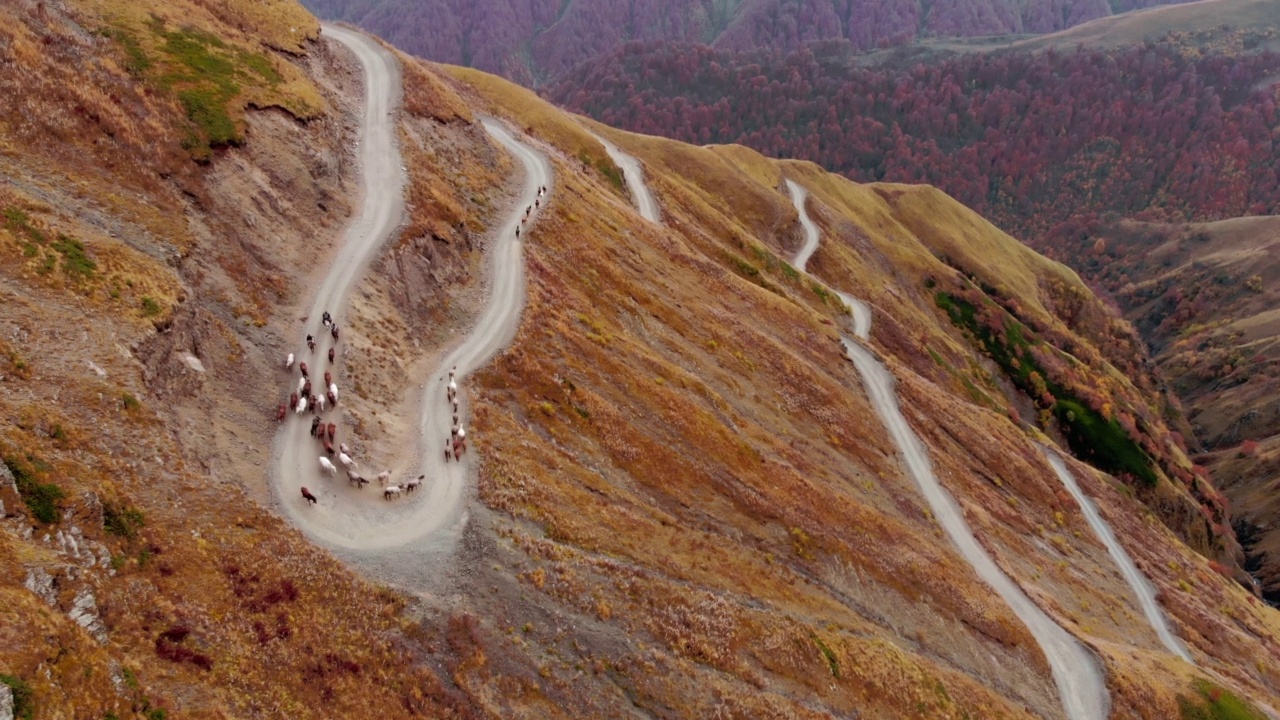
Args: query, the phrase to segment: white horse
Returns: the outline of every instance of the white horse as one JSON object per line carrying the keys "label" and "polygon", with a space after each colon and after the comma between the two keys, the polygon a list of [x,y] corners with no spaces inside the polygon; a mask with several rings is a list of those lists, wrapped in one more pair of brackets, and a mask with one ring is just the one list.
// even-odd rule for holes
{"label": "white horse", "polygon": [[404,487],[406,493],[411,493],[419,487],[426,475],[421,475],[416,478],[407,482]]}
{"label": "white horse", "polygon": [[299,393],[303,392],[304,387],[308,379],[304,377],[300,377],[298,381],[297,390]]}
{"label": "white horse", "polygon": [[317,403],[318,411],[322,413],[325,411],[326,396],[322,394],[317,397]]}
{"label": "white horse", "polygon": [[337,469],[335,465],[326,457],[320,455],[319,459],[319,463],[323,471],[326,472],[332,476],[336,475]]}
{"label": "white horse", "polygon": [[294,353],[289,353],[286,358],[285,365],[286,369],[291,368],[294,362],[295,358]]}
{"label": "white horse", "polygon": [[401,495],[402,490],[399,486],[391,485],[384,488],[384,500],[390,500]]}
{"label": "white horse", "polygon": [[302,414],[306,411],[308,404],[307,397],[301,397],[297,406],[296,411],[298,414]]}
{"label": "white horse", "polygon": [[339,461],[349,470],[354,467],[356,467],[356,462],[348,455],[344,452],[340,452],[338,456]]}
{"label": "white horse", "polygon": [[349,455],[353,454],[349,447],[342,441],[339,445],[339,450],[343,453]]}
{"label": "white horse", "polygon": [[328,387],[330,393],[333,396],[335,403],[338,396],[338,388],[336,383],[330,383],[329,388]]}

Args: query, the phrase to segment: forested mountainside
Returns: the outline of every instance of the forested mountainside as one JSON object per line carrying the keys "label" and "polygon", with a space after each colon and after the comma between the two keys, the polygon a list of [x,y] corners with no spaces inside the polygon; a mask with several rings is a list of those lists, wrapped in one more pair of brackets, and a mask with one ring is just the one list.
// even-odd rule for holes
{"label": "forested mountainside", "polygon": [[557,78],[580,63],[614,51],[627,42],[656,40],[703,43],[734,52],[758,49],[793,51],[813,41],[840,40],[857,51],[903,44],[925,37],[965,37],[1019,33],[1048,33],[1111,14],[1168,3],[1162,0],[835,0],[550,0],[308,0],[307,5],[320,16],[352,22],[380,35],[404,50],[431,60],[471,66],[530,85]]}
{"label": "forested mountainside", "polygon": [[[71,0],[0,5],[0,326],[0,691],[20,718],[319,718],[846,717],[1061,718],[1083,698],[1059,679],[1060,645],[1073,648],[1090,674],[1086,700],[1118,717],[1192,720],[1280,705],[1280,616],[1246,588],[1226,506],[1177,441],[1183,422],[1134,332],[1068,268],[1037,254],[946,194],[927,186],[856,183],[806,162],[770,159],[742,146],[697,147],[597,126],[491,74],[417,61],[356,33],[325,27],[289,0]],[[456,524],[391,545],[380,542],[395,516],[433,509],[442,475],[415,477],[417,457],[439,457],[443,436],[419,437],[424,419],[445,420],[446,404],[424,409],[424,387],[443,387],[451,354],[493,308],[516,312],[510,334],[456,378],[469,449],[446,465],[462,481]],[[321,419],[290,392],[331,371],[342,393],[324,412],[353,464],[345,479],[315,461],[332,457],[305,428]],[[660,223],[635,212],[629,182],[600,135],[634,157],[660,210]],[[304,357],[307,334],[321,332],[316,303],[334,311],[333,358]],[[342,544],[312,535],[316,522],[358,514]],[[308,445],[306,465],[286,474],[277,459],[295,435]],[[883,375],[875,384],[853,362],[848,338]],[[389,209],[384,232],[362,231],[367,208]],[[842,291],[875,318],[870,329],[853,323]],[[362,487],[385,467],[401,488]],[[531,162],[545,169],[547,193],[534,193]],[[352,241],[373,253],[367,266],[349,259]],[[492,274],[500,259],[520,269],[514,280]],[[803,271],[788,261],[813,239]],[[327,296],[334,273],[351,282]]]}
{"label": "forested mountainside", "polygon": [[1261,580],[1269,600],[1280,601],[1280,496],[1274,491],[1280,469],[1280,255],[1280,217],[1250,217],[1203,224],[1157,224],[1128,221],[1108,222],[1095,218],[1058,227],[1041,242],[1046,254],[1069,262],[1113,299],[1153,347],[1155,359],[1174,390],[1183,400],[1197,440],[1205,445],[1198,459],[1231,501],[1236,528],[1249,556],[1249,566]]}
{"label": "forested mountainside", "polygon": [[698,46],[660,43],[632,44],[548,87],[545,95],[565,107],[620,127],[696,143],[741,143],[770,155],[806,159],[858,181],[924,182],[939,187],[1016,236],[1032,242],[1058,224],[1080,216],[1109,213],[1146,220],[1206,220],[1280,211],[1280,144],[1276,137],[1280,55],[1265,53],[1191,53],[1175,41],[1114,50],[975,53],[926,64],[862,68],[808,49],[793,53],[738,53]]}

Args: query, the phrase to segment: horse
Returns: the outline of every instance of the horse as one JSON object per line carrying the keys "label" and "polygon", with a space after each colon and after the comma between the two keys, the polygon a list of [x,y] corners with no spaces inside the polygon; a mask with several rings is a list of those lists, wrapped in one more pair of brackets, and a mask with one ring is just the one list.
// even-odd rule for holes
{"label": "horse", "polygon": [[304,498],[309,504],[313,505],[317,503],[317,499],[315,495],[310,492],[304,485],[301,489],[301,493]]}
{"label": "horse", "polygon": [[302,377],[306,378],[309,377],[308,372],[307,364],[304,362],[300,362],[299,365]]}
{"label": "horse", "polygon": [[321,436],[322,444],[325,450],[326,454],[332,456],[334,453],[334,449],[331,441],[325,436]]}
{"label": "horse", "polygon": [[330,363],[333,363],[335,358],[335,348],[330,347],[328,351],[328,359]]}
{"label": "horse", "polygon": [[323,413],[325,409],[326,397],[325,395],[321,395],[316,398],[316,406],[319,412]]}
{"label": "horse", "polygon": [[314,351],[316,343],[315,343],[314,339],[309,336],[306,343],[310,351]]}
{"label": "horse", "polygon": [[322,324],[327,327],[331,324],[331,316],[328,311],[324,311],[322,317]]}
{"label": "horse", "polygon": [[357,487],[357,489],[362,489],[364,485],[368,484],[369,480],[360,475],[349,470],[347,472],[349,483]]}
{"label": "horse", "polygon": [[339,452],[338,457],[339,461],[349,470],[356,466],[356,462],[345,452]]}
{"label": "horse", "polygon": [[318,403],[318,398],[314,394],[308,395],[309,406],[313,408],[317,407]]}
{"label": "horse", "polygon": [[390,471],[383,471],[376,476],[381,486],[386,486],[387,482],[390,477]]}
{"label": "horse", "polygon": [[335,341],[339,338],[339,329],[336,323],[331,325],[330,330],[332,337]]}
{"label": "horse", "polygon": [[309,379],[305,378],[301,378],[302,382],[301,384],[300,391],[303,395],[307,396],[311,396],[311,383]]}
{"label": "horse", "polygon": [[289,408],[296,409],[299,399],[299,393],[295,392],[291,394],[289,402]]}
{"label": "horse", "polygon": [[327,437],[331,442],[335,440],[336,432],[336,423],[328,423],[326,428],[327,432]]}
{"label": "horse", "polygon": [[451,454],[450,444],[450,440],[447,439],[445,444],[444,451],[444,458],[446,463],[450,460]]}
{"label": "horse", "polygon": [[313,438],[317,436],[317,431],[321,424],[320,416],[314,416],[310,429],[310,434]]}
{"label": "horse", "polygon": [[390,501],[395,497],[399,497],[403,490],[398,486],[393,485],[385,487],[383,491],[384,499]]}
{"label": "horse", "polygon": [[296,409],[296,413],[301,414],[305,413],[308,406],[308,402],[306,397],[302,397],[299,401]]}
{"label": "horse", "polygon": [[426,475],[421,475],[414,479],[409,481],[405,484],[404,489],[406,493],[411,493],[419,487]]}
{"label": "horse", "polygon": [[333,384],[331,372],[325,370],[324,375],[324,384],[326,388],[329,385]]}
{"label": "horse", "polygon": [[341,452],[351,455],[351,451],[348,446],[344,443],[340,443],[339,446]]}
{"label": "horse", "polygon": [[280,403],[278,407],[276,417],[276,421],[279,422],[283,421],[286,416],[287,411],[285,403]]}
{"label": "horse", "polygon": [[332,392],[328,392],[327,396],[330,406],[336,406],[337,402],[337,398],[336,394]]}
{"label": "horse", "polygon": [[298,380],[297,389],[300,393],[304,392],[304,388],[307,381],[306,377],[300,377]]}
{"label": "horse", "polygon": [[322,470],[332,476],[336,475],[337,469],[335,465],[325,456],[320,456],[318,459]]}
{"label": "horse", "polygon": [[286,369],[290,369],[294,362],[295,357],[293,353],[289,353],[286,358],[284,367],[285,366]]}

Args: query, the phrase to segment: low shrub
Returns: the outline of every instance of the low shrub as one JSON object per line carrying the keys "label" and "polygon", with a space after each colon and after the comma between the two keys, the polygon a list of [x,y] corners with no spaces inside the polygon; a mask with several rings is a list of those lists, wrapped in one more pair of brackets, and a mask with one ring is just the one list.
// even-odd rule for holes
{"label": "low shrub", "polygon": [[34,715],[35,706],[33,692],[29,684],[21,678],[12,675],[0,674],[0,682],[8,686],[12,692],[13,700],[13,719],[18,720],[31,720]]}
{"label": "low shrub", "polygon": [[132,540],[136,535],[137,530],[145,524],[145,517],[143,512],[133,507],[120,505],[107,501],[103,506],[103,517],[104,529],[110,534]]}
{"label": "low shrub", "polygon": [[65,496],[64,491],[55,483],[41,482],[37,476],[41,467],[48,467],[32,455],[27,455],[25,460],[12,456],[3,457],[3,462],[13,474],[19,494],[34,517],[39,521],[46,524],[56,523],[60,519],[61,501]]}

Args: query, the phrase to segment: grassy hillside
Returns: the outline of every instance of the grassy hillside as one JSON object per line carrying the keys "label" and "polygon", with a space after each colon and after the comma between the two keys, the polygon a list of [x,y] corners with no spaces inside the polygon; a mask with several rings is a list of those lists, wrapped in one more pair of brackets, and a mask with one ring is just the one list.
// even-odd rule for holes
{"label": "grassy hillside", "polygon": [[[370,465],[402,450],[417,421],[412,388],[482,307],[487,231],[510,200],[514,162],[491,143],[476,117],[493,112],[549,154],[557,176],[550,202],[524,239],[529,297],[515,342],[466,384],[474,452],[480,459],[474,496],[452,555],[393,556],[348,567],[311,545],[273,513],[264,468],[270,467],[283,354],[299,342],[302,306],[354,204],[352,155],[361,78],[346,53],[322,37],[290,45],[257,6],[195,3],[153,8],[163,23],[130,24],[126,10],[92,5],[0,12],[19,71],[1,77],[44,113],[35,120],[8,114],[0,153],[0,681],[15,686],[33,717],[1056,717],[1061,709],[1049,670],[1032,637],[998,597],[966,567],[932,518],[834,339],[849,328],[832,286],[866,297],[875,306],[872,348],[892,368],[911,423],[926,443],[942,479],[995,559],[1052,616],[1103,660],[1117,715],[1151,720],[1235,707],[1246,697],[1277,704],[1277,616],[1229,578],[1219,507],[1199,507],[1142,362],[1120,351],[1131,336],[1066,269],[1033,254],[935,189],[860,184],[743,148],[692,146],[595,127],[643,161],[666,225],[649,225],[630,208],[619,173],[585,127],[519,87],[465,70],[407,61],[400,137],[409,177],[407,221],[356,291],[345,330],[343,422]],[[1146,453],[1155,486],[1119,480],[1073,461],[1080,480],[1158,590],[1175,629],[1202,668],[1191,668],[1165,654],[1113,564],[1032,444],[1031,424],[1066,446],[1052,404],[1018,389],[1027,381],[993,342],[1014,327],[1049,380],[1085,403],[1104,400]],[[798,242],[797,216],[779,183],[788,176],[806,184],[825,242],[805,277],[785,262]],[[239,138],[190,143],[195,120],[180,94],[188,89],[237,92],[217,96]],[[948,314],[939,294],[970,302],[975,323]],[[79,28],[125,27],[133,41]]]}
{"label": "grassy hillside", "polygon": [[[1172,667],[1157,657],[1117,650],[1136,626],[1093,542],[1010,416],[1036,417],[1035,406],[936,304],[939,289],[978,294],[994,307],[1011,304],[1052,360],[1069,343],[1076,393],[1095,393],[1151,425],[1129,438],[1158,452],[1155,486],[1127,485],[1081,470],[1117,526],[1131,528],[1134,552],[1159,586],[1179,626],[1205,652],[1222,643],[1215,667],[1250,666],[1263,648],[1228,621],[1207,620],[1197,588],[1266,625],[1272,615],[1214,568],[1229,574],[1231,541],[1220,534],[1223,512],[1207,485],[1196,483],[1160,416],[1166,405],[1143,376],[1135,336],[1064,267],[1040,258],[945,196],[929,189],[855,185],[806,164],[772,162],[740,146],[696,148],[594,126],[642,160],[669,227],[660,230],[637,219],[603,174],[557,152],[561,190],[530,240],[531,299],[517,343],[482,377],[484,405],[477,430],[494,445],[481,477],[484,528],[505,539],[495,553],[504,567],[518,567],[522,600],[507,597],[501,606],[507,616],[539,618],[555,607],[580,629],[550,637],[524,636],[532,657],[564,657],[545,666],[553,679],[567,683],[578,661],[627,668],[624,692],[647,708],[670,706],[698,678],[742,709],[778,688],[809,688],[825,707],[873,707],[893,717],[903,709],[865,687],[906,658],[929,677],[940,677],[958,710],[987,716],[1003,705],[974,691],[994,681],[950,645],[960,624],[980,623],[998,638],[1024,632],[962,566],[917,558],[938,537],[833,339],[847,316],[826,287],[799,275],[784,262],[798,241],[795,214],[779,185],[787,175],[807,184],[828,240],[813,261],[813,274],[873,301],[878,317],[872,339],[899,374],[900,388],[950,485],[1001,562],[1054,614],[1093,641],[1107,659],[1118,704],[1141,717],[1174,716],[1178,697],[1197,698],[1188,675],[1153,688],[1135,667]],[[568,117],[528,107],[526,92],[488,79],[474,87],[483,102],[551,146],[590,144]],[[940,623],[905,643],[879,634],[924,612],[940,614]],[[488,622],[477,616],[486,657],[503,646],[503,625]],[[1223,566],[1189,553],[1156,516],[1208,553],[1227,551]],[[1038,659],[1023,702],[1042,709],[1044,667]],[[812,634],[810,652],[787,659],[754,648],[800,648]],[[473,584],[503,588],[504,571],[496,567]],[[574,693],[543,688],[558,705],[584,702]],[[956,677],[932,662],[933,655],[965,669]],[[476,675],[473,694],[501,681]],[[839,678],[823,691],[814,675]],[[761,612],[775,616],[769,630],[759,625]],[[608,633],[620,622],[630,642]],[[1208,520],[1200,511],[1201,501],[1217,508]],[[900,649],[886,655],[877,637]]]}

